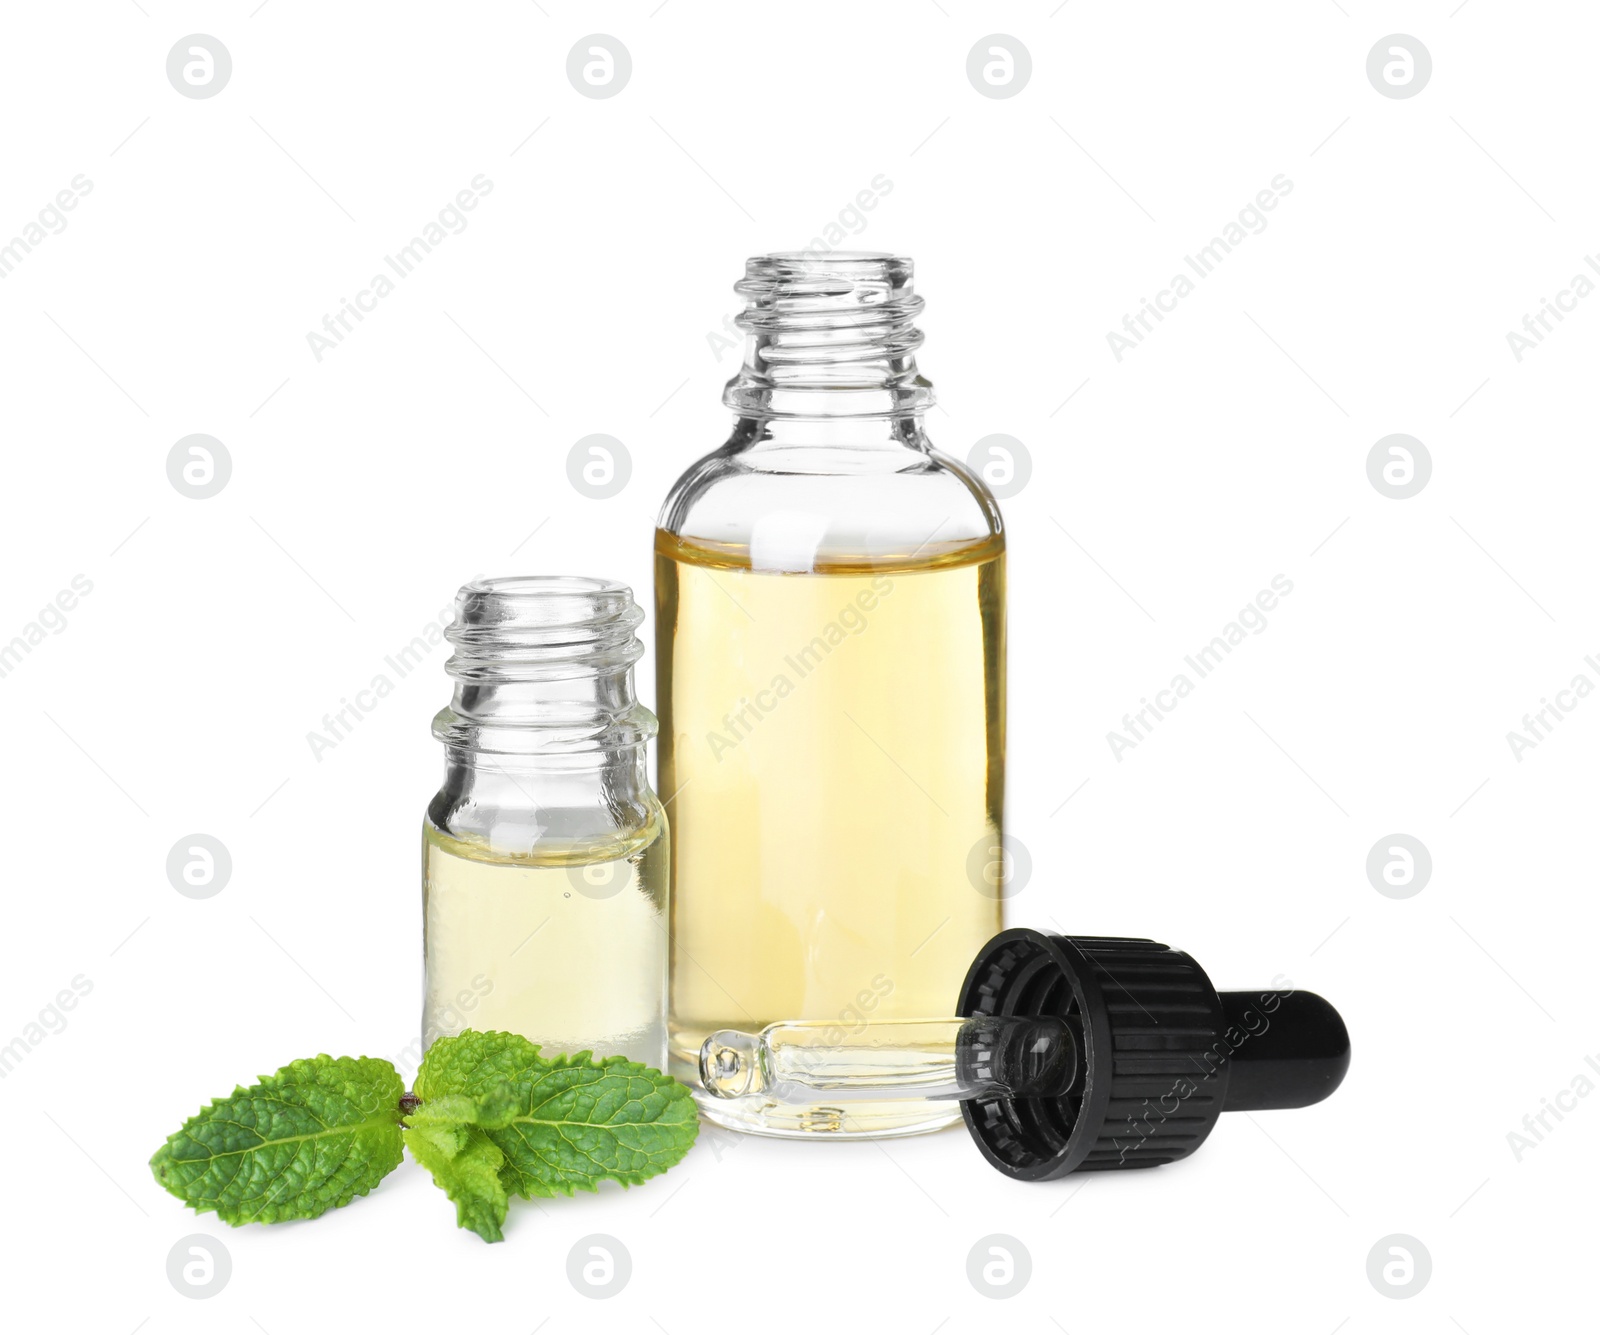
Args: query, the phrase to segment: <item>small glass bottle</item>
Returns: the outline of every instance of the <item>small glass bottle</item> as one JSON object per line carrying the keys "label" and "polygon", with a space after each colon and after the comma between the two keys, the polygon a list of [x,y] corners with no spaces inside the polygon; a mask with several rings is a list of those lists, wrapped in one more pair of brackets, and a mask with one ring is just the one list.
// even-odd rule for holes
{"label": "small glass bottle", "polygon": [[668,845],[666,814],[648,783],[647,750],[657,719],[634,698],[633,665],[644,653],[635,631],[644,617],[627,586],[594,578],[516,577],[474,581],[458,591],[455,620],[445,633],[455,649],[445,668],[455,680],[453,702],[434,718],[433,733],[446,747],[445,782],[428,807],[423,829],[424,981],[423,1044],[466,1028],[516,1032],[552,1051],[620,1054],[658,1068],[663,1065]]}
{"label": "small glass bottle", "polygon": [[660,782],[673,821],[673,943],[669,1017],[669,1070],[697,1091],[705,1116],[731,1128],[799,1138],[897,1135],[939,1128],[960,1117],[955,1100],[834,1103],[825,1097],[790,1099],[777,1092],[730,1100],[706,1097],[698,1069],[701,1044],[717,1029],[757,1029],[777,1021],[814,1021],[846,1035],[866,1023],[948,1013],[972,957],[1001,926],[1001,893],[988,878],[1002,833],[1005,722],[1004,537],[996,500],[966,466],[933,450],[922,426],[933,392],[915,365],[921,299],[912,293],[912,261],[886,254],[775,254],[750,259],[743,282],[746,359],[723,399],[737,415],[731,439],[688,469],[665,501],[656,536],[657,707],[663,719]]}

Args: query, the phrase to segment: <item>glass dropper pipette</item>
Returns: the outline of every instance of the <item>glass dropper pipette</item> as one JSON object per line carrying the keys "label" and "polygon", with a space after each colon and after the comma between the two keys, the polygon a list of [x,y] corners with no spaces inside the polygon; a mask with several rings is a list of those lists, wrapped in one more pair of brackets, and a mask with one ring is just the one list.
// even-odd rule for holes
{"label": "glass dropper pipette", "polygon": [[728,1029],[712,1033],[701,1046],[700,1071],[705,1092],[714,1098],[836,1103],[845,1111],[853,1100],[960,1100],[967,1129],[993,1167],[1019,1180],[1045,1180],[1078,1170],[1147,1167],[1182,1159],[1199,1147],[1224,1111],[1301,1108],[1318,1102],[1336,1090],[1350,1064],[1350,1041],[1343,1020],[1330,1003],[1281,979],[1268,989],[1218,993],[1192,956],[1145,939],[1061,936],[1013,928],[988,941],[975,959],[957,1000],[958,1016],[869,1022],[781,1021],[754,1033]]}

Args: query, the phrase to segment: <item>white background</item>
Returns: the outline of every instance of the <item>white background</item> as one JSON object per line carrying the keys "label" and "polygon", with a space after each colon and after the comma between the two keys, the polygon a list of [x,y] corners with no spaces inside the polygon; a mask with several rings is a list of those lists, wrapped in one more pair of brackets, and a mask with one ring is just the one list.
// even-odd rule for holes
{"label": "white background", "polygon": [[[104,0],[5,7],[0,240],[18,233],[79,173],[93,189],[0,283],[6,494],[0,641],[83,574],[94,589],[4,680],[8,860],[0,1043],[20,1034],[80,974],[93,990],[0,1081],[9,1320],[92,1332],[591,1329],[962,1330],[1520,1331],[1591,1322],[1598,1097],[1579,1098],[1519,1160],[1508,1140],[1596,1054],[1593,763],[1600,705],[1592,696],[1519,760],[1505,736],[1600,653],[1593,589],[1595,300],[1517,361],[1505,335],[1578,274],[1600,239],[1592,163],[1598,16],[1582,4],[997,2],[339,4]],[[960,1133],[830,1148],[707,1135],[681,1168],[641,1189],[513,1209],[504,1245],[482,1245],[413,1164],[349,1208],[310,1224],[231,1230],[162,1193],[144,1162],[201,1101],[303,1054],[397,1054],[414,1035],[419,1002],[418,822],[441,768],[427,725],[448,691],[437,653],[319,761],[306,737],[478,573],[599,573],[648,589],[652,519],[673,478],[727,432],[719,395],[736,355],[713,349],[746,254],[808,245],[880,174],[893,183],[851,245],[913,255],[927,307],[922,365],[942,396],[928,430],[952,454],[997,431],[1026,444],[1033,477],[1004,508],[1011,559],[1010,825],[1034,861],[1012,923],[1159,938],[1195,954],[1224,988],[1289,977],[1342,1007],[1356,1050],[1346,1086],[1315,1110],[1229,1116],[1194,1160],[1151,1172],[1015,1185],[989,1169]],[[1105,736],[1280,572],[1295,591],[1149,738],[1117,760]],[[494,184],[469,220],[319,363],[306,338],[479,172]],[[1116,361],[1105,338],[1280,173],[1293,192],[1138,348]],[[567,450],[593,431],[624,441],[634,473],[614,500],[587,500],[566,481]],[[187,1233],[220,1235],[234,1266],[221,1294],[195,1302],[167,1282],[167,1252]],[[617,1298],[588,1300],[566,1281],[568,1248],[591,1232],[623,1241],[634,1277]],[[595,31],[627,45],[633,78],[614,99],[580,97],[564,75],[568,49]],[[214,899],[181,898],[165,877],[168,849],[195,831],[227,845],[233,877]],[[198,31],[228,46],[234,73],[215,98],[180,97],[164,74],[172,44]],[[1415,98],[1380,97],[1365,75],[1368,49],[1393,32],[1428,46],[1433,78]],[[998,30],[1027,45],[1034,72],[1016,97],[981,97],[965,75],[973,43]],[[233,476],[212,500],[181,496],[164,471],[174,442],[197,431],[225,442]],[[1433,476],[1412,500],[1382,496],[1365,473],[1373,442],[1399,431],[1425,442]],[[1387,899],[1366,878],[1368,850],[1395,831],[1423,841],[1435,868],[1421,894]],[[1434,1261],[1429,1285],[1399,1302],[1367,1280],[1369,1249],[1394,1232],[1421,1239]],[[968,1250],[995,1232],[1029,1249],[1032,1281],[1004,1302],[968,1283]]]}

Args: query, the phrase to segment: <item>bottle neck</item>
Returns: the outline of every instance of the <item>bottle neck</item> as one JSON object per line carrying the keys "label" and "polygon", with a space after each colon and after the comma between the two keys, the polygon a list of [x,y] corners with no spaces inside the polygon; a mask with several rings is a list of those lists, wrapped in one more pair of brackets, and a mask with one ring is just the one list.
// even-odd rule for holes
{"label": "bottle neck", "polygon": [[839,450],[900,452],[909,449],[927,451],[932,446],[925,434],[921,411],[887,416],[837,416],[815,415],[774,416],[741,416],[737,419],[731,439],[737,449],[779,451],[802,448],[813,451]]}
{"label": "bottle neck", "polygon": [[656,720],[634,695],[633,667],[644,652],[636,632],[644,617],[627,587],[606,581],[559,577],[521,577],[477,581],[459,590],[454,621],[445,633],[455,650],[445,667],[456,682],[452,702],[434,718],[433,733],[449,750],[452,763],[471,764],[481,755],[497,756],[502,767],[577,772],[611,764],[642,765],[643,748],[656,731]]}
{"label": "bottle neck", "polygon": [[915,353],[924,337],[913,323],[925,304],[913,291],[910,259],[854,252],[810,253],[796,251],[751,258],[737,290],[747,302],[736,323],[748,333],[744,362],[724,393],[724,402],[746,422],[766,423],[769,431],[788,421],[862,424],[840,429],[850,440],[892,436],[892,430],[869,425],[917,418],[933,403],[932,385],[917,372]]}
{"label": "bottle neck", "polygon": [[456,832],[484,824],[498,830],[497,842],[504,842],[508,826],[525,827],[531,837],[594,831],[597,815],[606,826],[616,818],[633,813],[623,824],[639,824],[645,809],[653,805],[646,749],[642,744],[580,755],[515,755],[456,749],[446,751],[445,775],[435,806],[450,815],[435,822]]}
{"label": "bottle neck", "polygon": [[660,810],[649,784],[647,744],[656,731],[656,719],[634,696],[633,667],[644,651],[635,633],[644,616],[627,587],[607,581],[551,577],[482,580],[464,587],[457,596],[455,619],[445,633],[455,649],[445,668],[456,681],[452,702],[434,718],[433,733],[446,747],[445,781],[429,808],[429,819],[441,832],[520,857],[542,848],[615,846],[653,828]]}

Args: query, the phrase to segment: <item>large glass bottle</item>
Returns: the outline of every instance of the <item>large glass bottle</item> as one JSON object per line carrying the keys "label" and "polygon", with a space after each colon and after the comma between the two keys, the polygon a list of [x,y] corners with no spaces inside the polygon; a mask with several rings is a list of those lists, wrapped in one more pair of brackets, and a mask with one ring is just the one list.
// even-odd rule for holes
{"label": "large glass bottle", "polygon": [[428,807],[423,829],[425,976],[423,1044],[465,1028],[514,1031],[554,1052],[591,1051],[598,1057],[620,1054],[654,1067],[663,1065],[668,837],[664,811],[649,785],[646,751],[657,721],[634,697],[633,666],[644,651],[635,633],[644,616],[626,586],[592,578],[522,577],[477,580],[460,589],[448,637],[455,651],[445,667],[455,681],[453,701],[434,718],[433,733],[446,747],[445,782]]}
{"label": "large glass bottle", "polygon": [[[698,1050],[710,1032],[800,1018],[837,1024],[842,1035],[871,1020],[947,1013],[976,950],[1000,927],[1001,901],[988,874],[1001,833],[1004,773],[1004,539],[996,501],[965,466],[931,449],[922,424],[933,393],[915,369],[917,298],[908,258],[839,252],[754,257],[737,289],[745,298],[746,360],[723,398],[738,416],[730,440],[686,471],[666,500],[656,537],[657,707],[662,719],[660,783],[673,826],[669,1060],[677,1077],[698,1088]],[[795,1137],[892,1135],[934,1129],[959,1116],[955,1102],[826,1104],[701,1098],[706,1117],[738,1129]]]}

